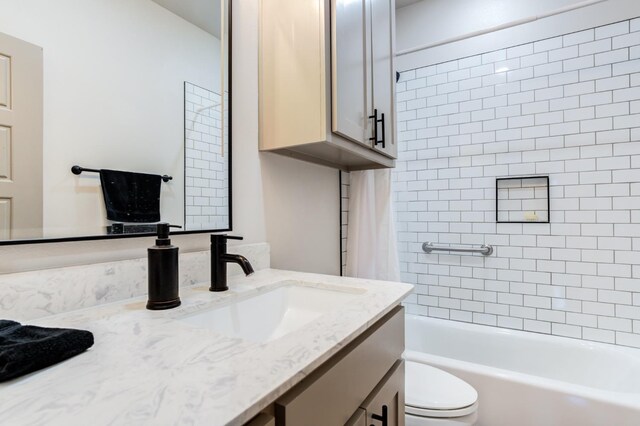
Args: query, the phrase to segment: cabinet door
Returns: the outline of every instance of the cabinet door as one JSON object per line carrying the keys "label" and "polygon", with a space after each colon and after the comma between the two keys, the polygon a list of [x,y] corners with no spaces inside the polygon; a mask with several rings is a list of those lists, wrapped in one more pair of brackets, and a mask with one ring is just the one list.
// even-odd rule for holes
{"label": "cabinet door", "polygon": [[404,386],[404,361],[398,361],[367,399],[361,408],[365,409],[367,417],[367,425],[378,426],[404,426],[405,422],[404,405],[405,407]]}
{"label": "cabinet door", "polygon": [[367,104],[371,104],[370,63],[370,33],[366,33],[370,23],[366,14],[368,0],[331,0],[332,26],[331,42],[332,46],[332,131],[361,144],[371,146],[369,135],[371,131]]}
{"label": "cabinet door", "polygon": [[397,157],[395,103],[395,68],[394,61],[395,39],[395,0],[370,0],[371,4],[372,69],[373,95],[373,108],[378,112],[377,135],[380,142],[374,145],[374,149],[393,158]]}

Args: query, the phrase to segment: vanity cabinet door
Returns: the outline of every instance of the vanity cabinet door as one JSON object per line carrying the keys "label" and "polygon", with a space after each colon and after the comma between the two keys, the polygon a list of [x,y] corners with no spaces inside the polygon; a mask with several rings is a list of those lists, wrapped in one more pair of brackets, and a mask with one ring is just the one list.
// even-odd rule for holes
{"label": "vanity cabinet door", "polygon": [[366,410],[366,424],[374,426],[404,426],[405,422],[404,407],[405,403],[404,388],[405,373],[404,362],[400,359],[377,386],[361,407]]}

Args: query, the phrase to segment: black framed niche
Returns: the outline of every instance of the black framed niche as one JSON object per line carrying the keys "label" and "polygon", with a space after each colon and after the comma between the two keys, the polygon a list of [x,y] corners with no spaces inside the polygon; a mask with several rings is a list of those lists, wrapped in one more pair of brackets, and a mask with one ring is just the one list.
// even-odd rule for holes
{"label": "black framed niche", "polygon": [[550,199],[549,176],[523,176],[519,177],[496,178],[496,223],[550,223]]}

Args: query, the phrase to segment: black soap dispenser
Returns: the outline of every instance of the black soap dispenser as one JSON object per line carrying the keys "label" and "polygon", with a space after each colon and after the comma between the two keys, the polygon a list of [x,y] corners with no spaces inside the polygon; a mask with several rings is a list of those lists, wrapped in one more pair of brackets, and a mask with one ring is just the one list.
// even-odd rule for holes
{"label": "black soap dispenser", "polygon": [[179,296],[179,248],[172,245],[169,236],[171,226],[172,227],[180,228],[180,226],[170,225],[167,223],[161,223],[157,225],[157,234],[156,245],[148,249],[148,301],[146,307],[151,310],[162,310],[174,308],[181,304]]}

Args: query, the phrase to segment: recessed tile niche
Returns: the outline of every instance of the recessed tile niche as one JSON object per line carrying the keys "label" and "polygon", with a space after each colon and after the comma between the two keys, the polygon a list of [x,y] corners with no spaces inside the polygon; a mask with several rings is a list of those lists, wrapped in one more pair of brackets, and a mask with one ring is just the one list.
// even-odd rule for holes
{"label": "recessed tile niche", "polygon": [[527,177],[518,177],[500,178],[496,179],[496,223],[549,223],[550,212],[549,199],[549,176],[529,176]]}

